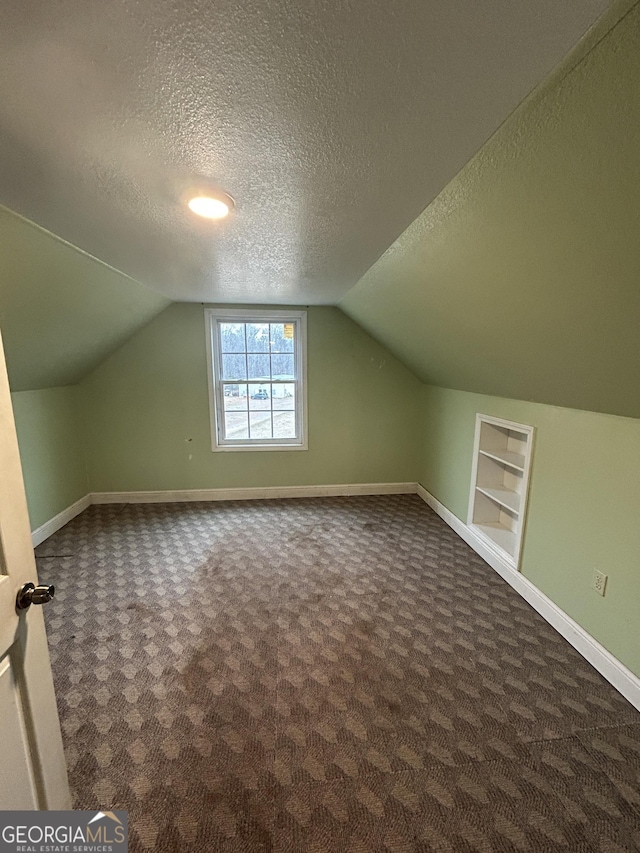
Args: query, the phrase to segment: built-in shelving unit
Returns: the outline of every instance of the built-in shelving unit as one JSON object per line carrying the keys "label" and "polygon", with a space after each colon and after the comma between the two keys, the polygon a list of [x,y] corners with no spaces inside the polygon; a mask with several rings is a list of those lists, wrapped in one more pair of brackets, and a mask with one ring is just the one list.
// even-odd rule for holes
{"label": "built-in shelving unit", "polygon": [[476,426],[468,524],[490,547],[498,552],[513,569],[518,569],[525,520],[529,475],[532,453],[534,427],[507,421],[478,413],[476,417]]}

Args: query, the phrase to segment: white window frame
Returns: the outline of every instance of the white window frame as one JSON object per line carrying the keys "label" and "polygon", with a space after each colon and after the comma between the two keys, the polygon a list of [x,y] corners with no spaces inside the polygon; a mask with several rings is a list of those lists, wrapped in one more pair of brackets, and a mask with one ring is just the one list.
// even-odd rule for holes
{"label": "white window frame", "polygon": [[[268,310],[205,308],[209,400],[212,446],[212,451],[267,451],[308,450],[306,338],[307,312],[303,310],[272,309]],[[219,322],[232,323],[295,323],[294,346],[295,379],[289,383],[295,385],[296,417],[296,439],[227,439],[223,438],[224,399],[222,373],[221,340],[217,331]]]}

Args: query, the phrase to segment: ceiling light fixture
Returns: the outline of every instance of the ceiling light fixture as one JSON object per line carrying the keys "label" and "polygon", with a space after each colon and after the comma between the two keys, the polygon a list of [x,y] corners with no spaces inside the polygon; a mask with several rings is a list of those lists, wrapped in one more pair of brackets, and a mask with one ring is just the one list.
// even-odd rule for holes
{"label": "ceiling light fixture", "polygon": [[202,217],[210,219],[220,219],[225,218],[234,207],[235,203],[232,197],[225,193],[217,190],[215,193],[211,192],[196,195],[190,198],[188,202],[188,206],[192,212]]}

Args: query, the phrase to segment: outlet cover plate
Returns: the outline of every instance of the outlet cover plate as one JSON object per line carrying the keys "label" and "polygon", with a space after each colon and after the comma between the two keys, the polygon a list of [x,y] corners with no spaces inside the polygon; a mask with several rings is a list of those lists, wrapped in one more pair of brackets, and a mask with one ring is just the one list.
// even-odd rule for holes
{"label": "outlet cover plate", "polygon": [[607,575],[597,570],[594,573],[592,587],[599,595],[604,596],[608,579],[608,575]]}

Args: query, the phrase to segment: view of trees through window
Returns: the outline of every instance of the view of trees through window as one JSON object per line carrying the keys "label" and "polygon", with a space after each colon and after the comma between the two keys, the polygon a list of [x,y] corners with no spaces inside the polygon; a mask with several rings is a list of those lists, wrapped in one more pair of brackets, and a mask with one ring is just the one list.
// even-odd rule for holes
{"label": "view of trees through window", "polygon": [[295,335],[296,323],[248,323],[218,322],[221,358],[220,377],[224,407],[224,439],[287,439],[296,437]]}

